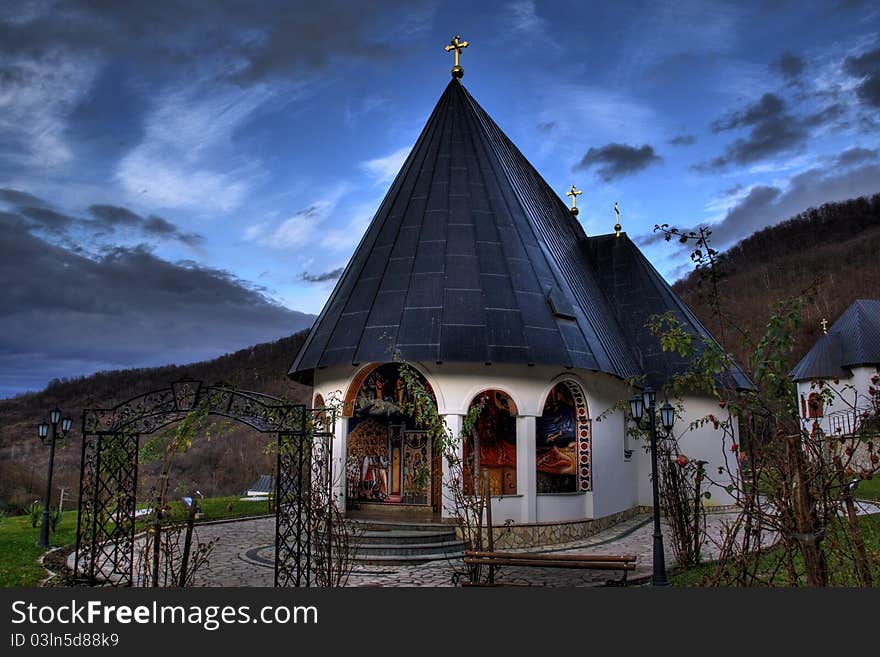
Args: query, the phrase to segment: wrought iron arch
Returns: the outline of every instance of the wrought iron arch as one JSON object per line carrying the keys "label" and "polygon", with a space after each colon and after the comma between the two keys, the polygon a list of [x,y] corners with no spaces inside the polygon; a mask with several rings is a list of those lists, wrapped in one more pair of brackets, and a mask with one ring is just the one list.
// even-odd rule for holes
{"label": "wrought iron arch", "polygon": [[311,477],[330,486],[331,478],[329,470],[335,419],[334,413],[325,408],[314,409],[258,392],[239,390],[227,384],[209,384],[193,379],[181,379],[167,387],[139,395],[108,409],[95,408],[83,410],[79,509],[74,570],[77,577],[92,585],[133,586],[134,580],[135,517],[140,436],[152,433],[184,419],[193,412],[223,417],[245,424],[262,433],[271,433],[277,436],[275,491],[276,538],[275,587],[311,585],[312,533]]}

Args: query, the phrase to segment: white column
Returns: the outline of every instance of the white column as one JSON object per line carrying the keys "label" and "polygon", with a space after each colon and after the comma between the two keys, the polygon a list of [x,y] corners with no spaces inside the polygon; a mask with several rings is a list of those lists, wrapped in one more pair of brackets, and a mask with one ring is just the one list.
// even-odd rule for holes
{"label": "white column", "polygon": [[521,521],[528,523],[537,522],[536,471],[536,418],[532,416],[516,416],[517,486],[517,493],[522,496],[522,510]]}
{"label": "white column", "polygon": [[332,453],[332,466],[333,490],[337,500],[338,507],[343,514],[346,510],[347,476],[346,470],[347,452],[347,438],[348,418],[340,417],[336,419]]}
{"label": "white column", "polygon": [[[449,464],[445,456],[441,456],[442,460],[442,518],[456,518],[453,492],[450,487],[451,472]],[[458,459],[462,459],[462,446],[460,438],[462,427],[463,416],[452,414],[442,416],[454,438],[453,451]]]}

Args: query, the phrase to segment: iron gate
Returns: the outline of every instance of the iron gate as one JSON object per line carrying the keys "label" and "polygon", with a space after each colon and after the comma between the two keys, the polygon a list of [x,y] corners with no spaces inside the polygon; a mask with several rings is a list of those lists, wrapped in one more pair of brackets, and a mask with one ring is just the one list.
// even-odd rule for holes
{"label": "iron gate", "polygon": [[[130,586],[134,585],[136,508],[140,438],[186,418],[190,413],[197,412],[236,420],[262,433],[273,433],[277,435],[275,587],[310,586],[314,581],[312,570],[315,548],[330,550],[330,542],[323,539],[326,524],[331,522],[331,455],[335,421],[334,414],[324,409],[312,409],[261,393],[238,390],[226,384],[207,384],[193,379],[181,379],[167,387],[138,396],[109,409],[87,409],[83,411],[79,509],[74,570],[76,578],[92,585]],[[315,504],[327,503],[326,516]]]}

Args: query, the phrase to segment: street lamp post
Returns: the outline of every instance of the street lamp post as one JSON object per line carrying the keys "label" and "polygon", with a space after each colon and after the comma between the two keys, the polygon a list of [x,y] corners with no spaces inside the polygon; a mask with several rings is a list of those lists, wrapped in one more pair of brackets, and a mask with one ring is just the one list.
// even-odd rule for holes
{"label": "street lamp post", "polygon": [[[642,428],[642,419],[646,410],[648,414],[648,428],[650,432],[651,448],[653,509],[654,532],[653,537],[653,563],[652,586],[667,586],[668,582],[666,574],[664,548],[660,522],[659,486],[657,455],[657,435],[655,402],[656,397],[652,387],[645,387],[641,395],[634,395],[630,400],[630,408],[631,414],[638,426]],[[675,418],[674,408],[666,401],[660,410],[661,416],[661,423],[667,434],[672,430]]]}
{"label": "street lamp post", "polygon": [[38,427],[38,436],[43,444],[49,444],[50,449],[49,456],[47,481],[39,543],[39,547],[50,548],[49,535],[49,525],[50,507],[56,442],[59,438],[58,428],[60,423],[61,427],[60,439],[66,437],[70,430],[73,421],[69,417],[61,418],[61,412],[57,407],[49,413],[49,423],[43,422]]}

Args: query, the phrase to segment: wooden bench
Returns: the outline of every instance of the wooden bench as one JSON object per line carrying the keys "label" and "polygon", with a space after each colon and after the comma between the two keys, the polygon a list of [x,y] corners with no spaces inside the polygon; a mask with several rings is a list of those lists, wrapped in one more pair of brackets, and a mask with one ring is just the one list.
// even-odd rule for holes
{"label": "wooden bench", "polygon": [[[534,567],[541,568],[561,568],[591,570],[613,570],[622,572],[620,579],[606,580],[606,586],[626,586],[628,573],[635,570],[636,555],[608,555],[574,554],[522,553],[487,551],[465,551],[464,563],[469,566],[490,566],[488,585],[494,585],[494,568],[500,566]],[[473,586],[485,585],[484,583],[471,581],[464,585]]]}

